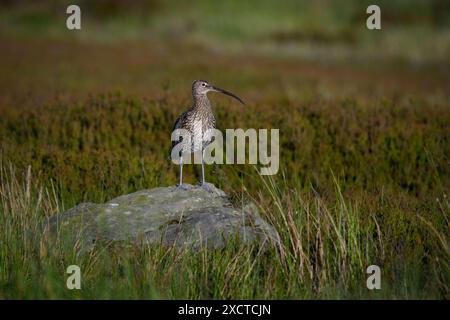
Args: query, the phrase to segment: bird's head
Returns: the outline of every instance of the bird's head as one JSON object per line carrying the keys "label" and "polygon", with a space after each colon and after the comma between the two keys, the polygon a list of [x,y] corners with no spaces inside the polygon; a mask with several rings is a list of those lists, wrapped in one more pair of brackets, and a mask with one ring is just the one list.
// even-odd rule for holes
{"label": "bird's head", "polygon": [[223,93],[236,99],[240,102],[245,105],[245,104],[242,99],[230,92],[212,85],[205,80],[195,80],[192,85],[192,93],[194,97],[197,96],[205,95],[210,91]]}

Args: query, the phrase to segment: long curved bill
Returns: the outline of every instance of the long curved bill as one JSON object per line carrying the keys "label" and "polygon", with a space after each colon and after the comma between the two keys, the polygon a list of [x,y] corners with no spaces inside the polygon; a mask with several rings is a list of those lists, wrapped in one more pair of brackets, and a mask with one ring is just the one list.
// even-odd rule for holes
{"label": "long curved bill", "polygon": [[219,92],[232,97],[236,99],[241,103],[244,105],[245,105],[245,102],[237,96],[230,92],[220,88],[213,86],[212,85],[212,89],[217,92]]}

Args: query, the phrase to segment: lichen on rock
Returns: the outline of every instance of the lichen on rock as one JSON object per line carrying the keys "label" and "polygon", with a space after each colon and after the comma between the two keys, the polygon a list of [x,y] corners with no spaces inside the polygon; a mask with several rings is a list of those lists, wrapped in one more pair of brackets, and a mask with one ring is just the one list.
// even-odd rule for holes
{"label": "lichen on rock", "polygon": [[221,248],[233,239],[246,244],[259,244],[265,246],[269,244],[280,245],[280,239],[276,230],[261,218],[255,205],[250,204],[242,208],[233,207],[226,195],[223,191],[210,184],[208,190],[198,186],[186,185],[182,188],[172,187],[164,187],[139,191],[117,197],[103,204],[89,203],[82,203],[61,214],[48,218],[44,224],[50,233],[57,234],[68,245],[77,245],[79,250],[84,251],[93,248],[98,240],[117,241],[130,241],[134,243],[160,243],[167,246],[188,247],[195,250],[203,247],[210,248]]}

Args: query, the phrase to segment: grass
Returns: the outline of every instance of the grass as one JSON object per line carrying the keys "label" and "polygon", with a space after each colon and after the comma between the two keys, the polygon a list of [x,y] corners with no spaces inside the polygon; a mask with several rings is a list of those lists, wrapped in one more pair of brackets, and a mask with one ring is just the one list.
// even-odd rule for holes
{"label": "grass", "polygon": [[[125,23],[118,17],[99,21],[97,27],[90,25],[86,34],[68,35],[60,30],[53,10],[45,20],[29,4],[23,12],[13,5],[1,13],[5,24],[0,32],[0,211],[0,299],[172,298],[319,299],[373,298],[378,299],[448,299],[450,282],[449,227],[450,148],[448,62],[440,60],[446,53],[447,32],[445,19],[433,22],[431,11],[417,16],[407,10],[396,16],[385,10],[387,27],[397,20],[414,24],[425,16],[427,28],[413,26],[425,34],[414,64],[397,58],[417,54],[410,50],[412,29],[380,34],[381,44],[394,43],[394,56],[374,54],[374,48],[360,39],[370,34],[354,32],[356,8],[338,15],[344,7],[326,12],[320,7],[305,7],[305,16],[326,15],[331,24],[324,29],[292,14],[297,2],[278,8],[273,19],[269,2],[262,2],[260,10],[252,12],[229,1],[220,4],[227,13],[217,20],[216,8],[199,0],[187,16],[205,12],[212,13],[185,37],[172,25],[184,8],[172,13],[171,3],[148,1],[157,14],[147,22],[164,21],[151,37],[139,21]],[[195,253],[154,245],[132,246],[126,243],[102,243],[87,255],[76,255],[76,249],[44,238],[29,237],[44,219],[84,201],[101,202],[135,190],[176,184],[178,168],[167,160],[172,122],[191,103],[190,88],[191,80],[204,78],[243,97],[248,104],[245,109],[218,95],[211,96],[219,128],[280,128],[280,172],[274,177],[260,177],[252,165],[206,166],[208,180],[227,192],[237,207],[251,200],[281,235],[282,248],[263,251],[231,242],[225,249]],[[382,269],[382,290],[372,292],[366,288],[366,268],[374,263]],[[73,263],[82,269],[82,291],[66,290],[66,268]],[[346,42],[358,59],[336,60],[331,49]],[[199,167],[189,166],[184,171],[186,181],[194,183],[199,177]],[[308,52],[291,48],[292,40],[308,47]],[[363,46],[378,58],[367,60]],[[234,51],[235,42],[249,45]],[[319,51],[307,45],[319,41]],[[109,33],[107,26],[125,33]],[[284,16],[286,25],[274,23]],[[117,16],[109,11],[101,18]],[[101,16],[102,6],[92,11]],[[281,54],[292,49],[293,55]],[[271,43],[267,52],[265,39]]]}
{"label": "grass", "polygon": [[[1,298],[306,298],[448,298],[449,269],[448,230],[450,207],[444,191],[448,188],[446,127],[444,121],[445,110],[438,107],[416,106],[421,112],[408,105],[396,111],[376,108],[347,101],[334,104],[333,114],[319,102],[291,112],[291,116],[281,127],[281,171],[277,177],[261,178],[250,165],[208,168],[209,179],[230,193],[236,206],[251,199],[256,203],[262,214],[281,234],[283,246],[281,253],[274,249],[264,252],[231,243],[226,249],[209,252],[205,250],[195,254],[157,246],[128,247],[104,244],[86,256],[77,256],[74,248],[55,245],[46,238],[32,245],[26,240],[27,231],[35,229],[44,217],[54,215],[81,201],[102,201],[126,192],[175,183],[177,171],[165,158],[164,140],[176,112],[164,101],[140,101],[117,93],[90,97],[87,101],[64,104],[59,101],[29,109],[6,108],[2,124],[1,233],[1,291]],[[228,124],[276,126],[277,116],[268,105],[265,113],[252,113],[237,119],[233,113],[218,109],[218,118]],[[373,263],[383,269],[383,291],[370,293],[365,287],[365,268]],[[77,263],[83,270],[83,290],[74,293],[65,288],[65,267]],[[198,172],[189,168],[188,180],[195,181]],[[343,128],[341,122],[353,123],[351,127]]]}
{"label": "grass", "polygon": [[[242,299],[255,298],[260,299],[279,298],[296,299],[325,298],[412,298],[427,299],[448,297],[448,235],[446,228],[450,211],[450,204],[446,198],[439,200],[437,211],[425,218],[420,212],[406,212],[398,199],[380,199],[380,203],[368,205],[361,201],[346,201],[336,180],[334,199],[326,201],[313,190],[301,193],[296,189],[286,192],[286,186],[271,179],[260,178],[265,196],[254,200],[258,203],[264,217],[274,225],[280,233],[283,245],[281,251],[273,248],[263,252],[253,247],[243,247],[234,242],[229,243],[225,249],[211,251],[203,250],[197,253],[154,245],[133,246],[126,244],[102,243],[88,254],[78,256],[75,248],[67,248],[60,242],[50,242],[46,237],[31,239],[25,237],[29,230],[38,230],[38,222],[45,216],[50,216],[59,212],[61,205],[57,190],[44,187],[33,175],[31,167],[19,178],[13,166],[2,163],[0,192],[1,198],[2,245],[0,252],[0,292],[2,298],[67,299],[126,299],[133,298],[154,299],[165,298],[186,299],[225,298]],[[365,268],[371,264],[378,264],[382,269],[382,291],[372,292],[365,288]],[[65,269],[72,264],[80,265],[82,272],[82,290],[70,291],[65,288]]]}

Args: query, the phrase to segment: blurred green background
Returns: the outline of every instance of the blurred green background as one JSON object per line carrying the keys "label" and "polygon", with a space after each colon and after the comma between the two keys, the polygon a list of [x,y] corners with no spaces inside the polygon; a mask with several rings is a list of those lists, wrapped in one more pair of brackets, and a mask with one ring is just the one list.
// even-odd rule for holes
{"label": "blurred green background", "polygon": [[[12,36],[25,36],[76,39],[81,41],[112,42],[131,40],[185,43],[200,45],[216,50],[224,50],[261,53],[280,56],[292,56],[315,60],[359,60],[363,62],[391,59],[417,64],[440,64],[448,68],[450,53],[450,2],[445,0],[329,0],[308,1],[296,0],[273,1],[265,0],[235,1],[212,1],[204,0],[182,1],[158,0],[129,1],[111,0],[84,1],[48,0],[41,1],[3,0],[1,4],[0,26],[1,34]],[[65,27],[65,9],[70,4],[78,4],[82,11],[82,31],[70,32]],[[371,4],[380,5],[382,14],[382,31],[370,31],[366,29],[366,7]]]}
{"label": "blurred green background", "polygon": [[[450,298],[449,204],[450,174],[450,0],[223,1],[120,1],[116,0],[80,1],[2,1],[0,10],[0,298],[236,298],[421,298]],[[113,252],[101,247],[82,259],[75,252],[43,242],[38,253],[25,242],[23,235],[48,216],[52,216],[83,201],[99,202],[140,189],[174,185],[178,178],[178,167],[167,159],[172,126],[177,116],[191,105],[191,84],[194,79],[205,79],[242,97],[248,104],[243,108],[224,96],[210,95],[219,128],[280,128],[280,172],[274,177],[260,177],[251,165],[206,166],[206,179],[227,192],[237,207],[251,199],[280,234],[288,259],[283,262],[275,251],[264,254],[229,247],[207,259],[203,253],[181,256],[175,251],[161,247]],[[65,265],[75,263],[86,269],[84,290],[75,294],[64,287]],[[376,263],[383,267],[383,291],[367,292],[364,267]],[[67,5],[79,3],[82,13],[82,30],[71,31],[66,28]],[[376,3],[381,7],[382,31],[366,29],[366,6]],[[200,175],[198,166],[189,166],[183,171],[186,183],[196,183]]]}

